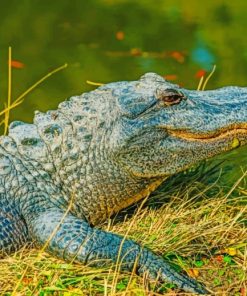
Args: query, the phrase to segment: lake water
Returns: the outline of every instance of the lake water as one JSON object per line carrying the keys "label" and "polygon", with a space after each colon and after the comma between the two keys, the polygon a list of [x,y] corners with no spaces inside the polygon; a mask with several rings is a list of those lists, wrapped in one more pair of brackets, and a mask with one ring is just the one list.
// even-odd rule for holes
{"label": "lake water", "polygon": [[[8,46],[12,46],[13,58],[16,62],[13,66],[13,99],[41,77],[58,66],[68,63],[68,68],[51,77],[25,98],[25,102],[11,113],[11,120],[16,119],[31,122],[34,110],[46,110],[56,108],[57,104],[68,97],[95,88],[87,84],[86,80],[105,83],[111,81],[136,79],[144,73],[149,71],[156,72],[187,88],[197,88],[200,74],[205,71],[210,72],[215,63],[217,68],[215,73],[207,85],[207,90],[227,85],[247,86],[247,40],[246,36],[247,20],[247,1],[243,0],[225,1],[169,0],[163,1],[133,0],[129,1],[125,0],[51,1],[25,0],[21,1],[14,0],[6,2],[0,9],[0,91],[1,109],[7,94],[7,72]],[[227,168],[231,168],[228,177],[232,180],[240,175],[240,166],[247,168],[247,149],[245,147],[223,156],[228,160]]]}

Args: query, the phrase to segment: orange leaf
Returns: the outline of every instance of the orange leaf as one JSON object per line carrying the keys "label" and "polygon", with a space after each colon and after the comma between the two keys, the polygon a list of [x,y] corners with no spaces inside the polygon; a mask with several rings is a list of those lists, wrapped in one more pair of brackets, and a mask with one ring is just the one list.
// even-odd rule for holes
{"label": "orange leaf", "polygon": [[165,75],[164,78],[171,81],[177,80],[178,76],[175,74],[167,74],[169,75]]}
{"label": "orange leaf", "polygon": [[170,53],[170,56],[178,62],[180,63],[184,63],[185,59],[184,54],[182,52],[176,51],[174,51]]}
{"label": "orange leaf", "polygon": [[215,255],[215,260],[218,262],[223,262],[223,255],[217,255],[216,257]]}
{"label": "orange leaf", "polygon": [[16,60],[11,60],[11,66],[12,68],[16,68],[19,69],[24,68],[25,65],[21,62]]}
{"label": "orange leaf", "polygon": [[188,275],[194,278],[197,278],[199,276],[199,272],[198,269],[191,269],[193,268],[189,269],[187,273],[188,273]]}
{"label": "orange leaf", "polygon": [[130,52],[132,56],[141,56],[142,55],[142,51],[140,49],[136,48],[132,48]]}
{"label": "orange leaf", "polygon": [[201,69],[197,71],[195,75],[196,78],[200,78],[206,75],[206,70],[202,69]]}
{"label": "orange leaf", "polygon": [[28,284],[32,283],[32,278],[25,277],[22,279],[22,283],[25,285],[30,285]]}
{"label": "orange leaf", "polygon": [[116,36],[116,39],[121,41],[122,40],[124,39],[125,35],[123,31],[118,31],[115,36]]}

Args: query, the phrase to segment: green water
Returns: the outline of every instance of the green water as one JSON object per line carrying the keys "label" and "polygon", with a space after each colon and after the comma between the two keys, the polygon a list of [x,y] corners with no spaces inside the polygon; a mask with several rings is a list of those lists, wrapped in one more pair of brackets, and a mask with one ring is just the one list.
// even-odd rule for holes
{"label": "green water", "polygon": [[[213,63],[217,65],[217,70],[208,84],[207,89],[228,85],[235,85],[246,86],[247,68],[247,40],[246,36],[247,18],[247,0],[226,1],[220,0],[214,1],[210,0],[202,2],[195,0],[178,1],[174,0],[139,1],[135,0],[106,0],[70,1],[66,0],[52,1],[24,0],[20,1],[12,0],[2,2],[0,13],[0,91],[1,109],[7,94],[7,72],[8,46],[12,46],[13,54],[13,59],[23,63],[24,67],[19,69],[13,68],[13,98],[15,98],[38,79],[52,69],[65,63],[69,64],[68,68],[52,77],[27,96],[24,103],[13,111],[11,115],[11,120],[16,119],[31,122],[34,110],[45,110],[55,108],[59,102],[70,96],[94,89],[85,81],[107,82],[119,80],[129,80],[136,79],[145,72],[150,71],[156,72],[162,75],[168,75],[177,83],[189,88],[196,88],[199,80],[195,76],[200,69],[211,71]],[[224,156],[228,161],[227,167],[229,171],[228,178],[232,180],[240,175],[240,166],[247,168],[247,151],[245,147]]]}

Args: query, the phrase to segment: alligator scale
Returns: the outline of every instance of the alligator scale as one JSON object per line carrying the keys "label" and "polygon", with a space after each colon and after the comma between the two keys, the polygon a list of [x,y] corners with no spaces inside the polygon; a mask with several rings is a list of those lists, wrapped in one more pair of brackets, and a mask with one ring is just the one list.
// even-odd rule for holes
{"label": "alligator scale", "polygon": [[66,260],[75,260],[84,264],[98,265],[116,261],[120,253],[123,269],[131,270],[137,260],[137,271],[140,275],[147,271],[151,279],[159,276],[161,280],[174,283],[184,291],[202,294],[207,294],[206,288],[183,274],[178,273],[161,258],[148,249],[129,239],[124,239],[116,234],[103,231],[95,226],[113,214],[148,195],[169,176],[186,169],[202,160],[235,148],[247,144],[247,87],[228,87],[207,91],[194,91],[181,88],[164,80],[161,76],[153,73],[147,73],[138,80],[130,82],[117,82],[104,85],[93,91],[73,97],[59,105],[58,109],[42,113],[36,111],[33,124],[28,124],[18,121],[13,122],[9,128],[9,135],[0,137],[0,251],[2,255],[13,252],[32,240],[42,247],[45,243],[49,252]]}

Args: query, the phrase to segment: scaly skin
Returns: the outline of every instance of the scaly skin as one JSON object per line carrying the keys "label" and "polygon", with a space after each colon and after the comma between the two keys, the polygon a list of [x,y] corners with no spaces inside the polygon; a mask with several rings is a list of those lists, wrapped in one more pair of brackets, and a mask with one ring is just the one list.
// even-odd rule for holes
{"label": "scaly skin", "polygon": [[99,223],[125,207],[147,196],[169,176],[183,170],[203,160],[247,143],[247,88],[229,87],[211,91],[194,91],[183,89],[166,81],[155,73],[147,73],[137,81],[129,82],[118,82],[105,85],[91,92],[76,96],[60,104],[57,110],[44,113],[36,112],[33,125],[15,121],[10,125],[9,135],[0,137],[0,253],[9,253],[16,250],[29,241],[34,241],[40,245],[45,245],[51,253],[67,260],[72,259],[85,264],[100,265],[112,262],[116,262],[119,254],[123,269],[131,270],[136,262],[136,269],[139,274],[147,272],[152,279],[159,275],[161,280],[172,282],[185,291],[206,294],[206,289],[193,280],[175,271],[158,256],[129,239],[123,240],[121,236],[103,231],[94,227]]}

